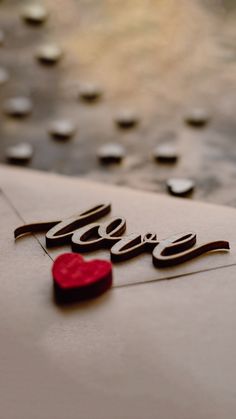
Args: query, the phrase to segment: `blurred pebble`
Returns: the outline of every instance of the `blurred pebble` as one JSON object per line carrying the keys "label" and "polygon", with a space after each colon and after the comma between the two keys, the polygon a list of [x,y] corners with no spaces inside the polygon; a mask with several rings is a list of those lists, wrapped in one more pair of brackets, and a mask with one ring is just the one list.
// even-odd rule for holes
{"label": "blurred pebble", "polygon": [[70,121],[68,120],[59,120],[52,122],[49,128],[49,131],[50,135],[56,139],[61,140],[65,140],[69,139],[75,135],[76,129],[75,125]]}
{"label": "blurred pebble", "polygon": [[205,126],[209,121],[210,117],[209,113],[204,109],[202,108],[194,108],[196,109],[192,109],[192,111],[187,114],[185,118],[185,122],[189,125],[198,128]]}
{"label": "blurred pebble", "polygon": [[5,37],[4,31],[0,29],[0,45],[1,47],[4,43]]}
{"label": "blurred pebble", "polygon": [[0,86],[6,83],[9,79],[9,74],[5,68],[1,67],[0,68]]}
{"label": "blurred pebble", "polygon": [[53,65],[57,63],[62,57],[63,53],[61,48],[59,46],[52,44],[46,44],[48,45],[41,46],[38,50],[36,54],[36,58],[39,59],[37,60],[43,64],[49,65]]}
{"label": "blurred pebble", "polygon": [[133,111],[129,110],[123,110],[119,112],[116,117],[115,120],[117,126],[123,129],[129,129],[134,127],[138,124],[139,120],[139,118],[137,114]]}
{"label": "blurred pebble", "polygon": [[43,5],[34,3],[36,4],[31,4],[27,6],[25,6],[22,12],[22,17],[25,22],[34,25],[39,25],[45,22],[48,16],[48,13],[46,9]]}
{"label": "blurred pebble", "polygon": [[94,102],[98,100],[102,95],[102,90],[98,85],[90,83],[88,83],[80,86],[79,91],[79,97],[83,100],[87,102]]}
{"label": "blurred pebble", "polygon": [[177,150],[175,146],[170,144],[163,144],[158,146],[154,149],[153,154],[154,159],[158,162],[165,163],[175,163],[178,159],[178,155]]}
{"label": "blurred pebble", "polygon": [[25,164],[32,158],[33,154],[33,148],[31,144],[27,143],[22,143],[17,145],[8,147],[6,150],[6,157],[9,162],[13,164]]}
{"label": "blurred pebble", "polygon": [[13,98],[7,99],[5,103],[4,104],[4,112],[8,115],[13,117],[22,118],[27,116],[32,112],[33,106],[32,102],[29,98],[25,97],[15,97]]}
{"label": "blurred pebble", "polygon": [[183,197],[189,194],[194,191],[195,185],[195,184],[193,180],[185,178],[172,178],[167,181],[167,188],[170,194],[181,197]]}
{"label": "blurred pebble", "polygon": [[110,144],[106,144],[99,148],[97,155],[99,160],[102,164],[106,164],[121,163],[121,162],[125,156],[125,151],[123,147],[119,144],[111,143]]}

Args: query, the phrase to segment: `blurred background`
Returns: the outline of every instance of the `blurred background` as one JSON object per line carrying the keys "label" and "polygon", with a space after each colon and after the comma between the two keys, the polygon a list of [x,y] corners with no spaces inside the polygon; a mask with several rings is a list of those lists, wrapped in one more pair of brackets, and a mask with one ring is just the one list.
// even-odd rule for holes
{"label": "blurred background", "polygon": [[[229,205],[236,206],[236,0],[43,0],[39,2],[27,2],[19,0],[0,0],[0,163],[19,164],[29,168],[92,179],[98,181],[166,194],[170,193],[188,198]],[[178,185],[179,179],[185,179]]]}

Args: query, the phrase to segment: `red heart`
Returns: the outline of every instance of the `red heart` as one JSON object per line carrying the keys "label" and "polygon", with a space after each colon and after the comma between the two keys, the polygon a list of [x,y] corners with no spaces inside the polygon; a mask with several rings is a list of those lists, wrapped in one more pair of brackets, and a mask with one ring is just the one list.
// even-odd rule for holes
{"label": "red heart", "polygon": [[94,260],[86,262],[80,254],[74,253],[67,253],[59,256],[55,261],[52,268],[52,272],[54,283],[55,296],[58,302],[68,302],[87,299],[97,296],[106,291],[112,284],[112,265],[110,262],[102,260]]}

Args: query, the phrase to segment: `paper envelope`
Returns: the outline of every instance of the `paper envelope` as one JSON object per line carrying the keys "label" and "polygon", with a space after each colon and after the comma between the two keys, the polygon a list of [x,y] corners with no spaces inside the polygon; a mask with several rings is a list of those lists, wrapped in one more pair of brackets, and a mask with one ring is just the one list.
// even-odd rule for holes
{"label": "paper envelope", "polygon": [[[3,167],[0,172],[1,253],[0,257],[1,277],[0,308],[0,404],[1,418],[12,419],[101,419],[141,418],[176,419],[233,419],[236,415],[236,364],[235,360],[236,348],[235,326],[236,322],[236,211],[233,209],[98,184],[81,180]],[[151,255],[145,254],[125,262],[114,264],[114,284],[110,291],[94,300],[65,307],[56,306],[53,297],[51,271],[53,260],[56,256],[69,250],[69,245],[47,250],[45,243],[45,235],[29,236],[14,241],[14,229],[22,224],[40,221],[61,220],[97,204],[111,202],[112,214],[105,217],[122,216],[127,220],[127,232],[154,232],[162,239],[179,232],[196,231],[199,245],[214,240],[229,240],[231,248],[229,252],[213,252],[171,268],[158,269],[153,266]],[[100,250],[86,255],[88,259],[98,258],[109,259],[109,250]]]}

